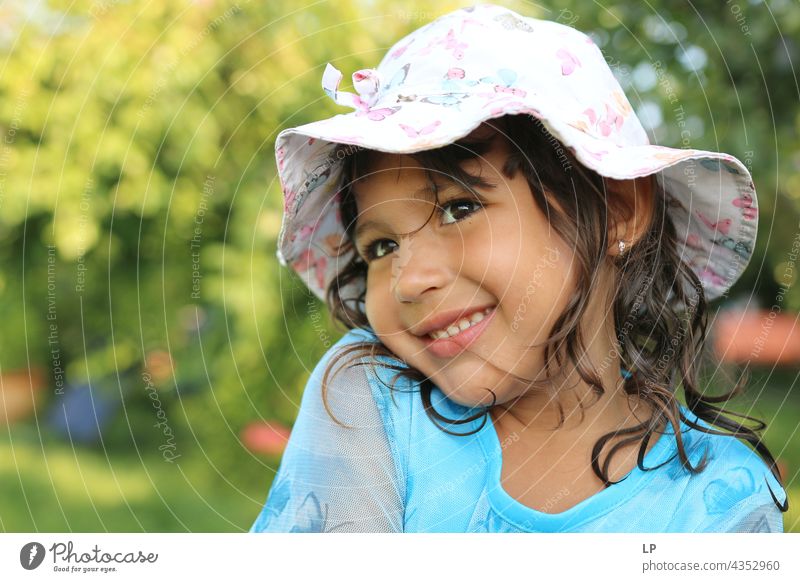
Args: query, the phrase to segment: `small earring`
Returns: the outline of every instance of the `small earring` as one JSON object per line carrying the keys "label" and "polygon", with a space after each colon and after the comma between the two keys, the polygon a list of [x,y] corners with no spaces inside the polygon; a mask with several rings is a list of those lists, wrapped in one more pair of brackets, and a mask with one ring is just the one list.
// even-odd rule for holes
{"label": "small earring", "polygon": [[623,240],[620,240],[618,244],[619,244],[619,254],[621,255],[623,254],[625,250],[626,244]]}

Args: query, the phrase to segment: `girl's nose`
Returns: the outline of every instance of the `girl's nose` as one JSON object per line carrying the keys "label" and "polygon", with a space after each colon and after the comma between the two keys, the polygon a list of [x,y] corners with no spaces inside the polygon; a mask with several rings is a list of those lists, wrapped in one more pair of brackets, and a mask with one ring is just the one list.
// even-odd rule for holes
{"label": "girl's nose", "polygon": [[[403,303],[408,303],[421,301],[426,293],[430,293],[438,289],[444,289],[449,285],[453,278],[452,254],[444,238],[429,234],[423,231],[411,236],[402,237],[397,254],[392,260],[391,289],[397,301]],[[459,269],[457,264],[454,269]]]}

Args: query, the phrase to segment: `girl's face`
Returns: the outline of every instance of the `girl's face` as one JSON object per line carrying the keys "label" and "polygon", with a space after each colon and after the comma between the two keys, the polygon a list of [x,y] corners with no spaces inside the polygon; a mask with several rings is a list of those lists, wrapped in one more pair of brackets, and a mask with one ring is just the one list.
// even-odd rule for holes
{"label": "girl's face", "polygon": [[[545,340],[574,289],[573,255],[569,247],[550,229],[547,217],[538,208],[522,171],[509,180],[501,171],[511,149],[501,134],[495,133],[488,154],[464,162],[463,169],[494,184],[492,188],[474,187],[486,200],[482,205],[465,190],[438,178],[440,205],[433,214],[435,198],[423,190],[428,184],[423,168],[410,156],[381,154],[366,174],[352,185],[358,211],[356,243],[359,254],[368,262],[366,314],[375,333],[390,350],[430,378],[449,398],[468,407],[489,405],[493,401],[487,387],[495,392],[498,405],[522,394],[528,387],[510,374],[535,379],[543,367],[543,347],[525,347]],[[492,309],[476,327],[462,332],[461,339],[432,341],[426,332],[432,323],[441,330],[461,312],[470,313]],[[431,321],[444,315],[444,321]]]}

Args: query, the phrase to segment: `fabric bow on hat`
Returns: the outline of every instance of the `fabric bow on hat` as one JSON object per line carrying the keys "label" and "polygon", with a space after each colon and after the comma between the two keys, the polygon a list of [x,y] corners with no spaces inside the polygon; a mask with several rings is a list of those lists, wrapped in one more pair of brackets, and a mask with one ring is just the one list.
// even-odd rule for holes
{"label": "fabric bow on hat", "polygon": [[369,109],[376,103],[380,86],[380,78],[378,72],[374,69],[362,69],[352,73],[353,85],[358,94],[337,90],[343,76],[341,72],[328,62],[322,78],[322,87],[326,94],[338,104],[351,107],[358,110]]}

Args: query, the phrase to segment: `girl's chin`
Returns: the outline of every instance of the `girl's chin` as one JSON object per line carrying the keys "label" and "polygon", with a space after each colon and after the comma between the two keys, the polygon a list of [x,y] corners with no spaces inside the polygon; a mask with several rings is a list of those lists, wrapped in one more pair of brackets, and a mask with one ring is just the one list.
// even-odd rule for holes
{"label": "girl's chin", "polygon": [[[471,387],[469,388],[443,389],[439,387],[448,399],[458,404],[467,408],[471,408],[486,407],[492,405],[493,401],[492,393],[488,387],[483,389]],[[434,379],[434,384],[439,385]]]}

